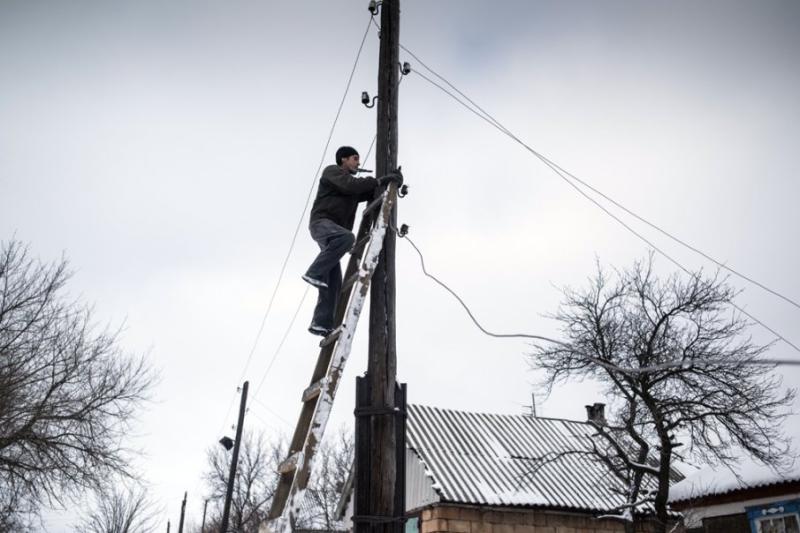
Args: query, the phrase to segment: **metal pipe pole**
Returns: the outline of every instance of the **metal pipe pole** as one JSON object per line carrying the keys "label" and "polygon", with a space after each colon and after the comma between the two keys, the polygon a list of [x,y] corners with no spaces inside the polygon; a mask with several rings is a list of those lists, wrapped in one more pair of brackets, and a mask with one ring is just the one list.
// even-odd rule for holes
{"label": "metal pipe pole", "polygon": [[226,495],[220,533],[227,533],[230,509],[235,479],[243,427],[247,396],[249,386],[249,382],[245,381],[242,388],[239,414],[233,453],[227,487]]}
{"label": "metal pipe pole", "polygon": [[183,531],[185,512],[188,492],[185,492],[184,497],[182,503],[180,516],[178,533],[183,533]]}
{"label": "metal pipe pole", "polygon": [[204,502],[203,514],[201,528],[201,533],[205,533],[206,512],[207,510],[208,499],[205,499]]}

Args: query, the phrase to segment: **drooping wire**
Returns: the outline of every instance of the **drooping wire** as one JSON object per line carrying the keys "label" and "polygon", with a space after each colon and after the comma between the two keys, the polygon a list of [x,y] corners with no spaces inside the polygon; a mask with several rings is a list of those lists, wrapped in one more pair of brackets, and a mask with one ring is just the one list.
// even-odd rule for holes
{"label": "drooping wire", "polygon": [[327,138],[318,167],[311,182],[305,203],[292,237],[289,248],[283,262],[274,288],[254,341],[239,380],[241,382],[245,375],[259,342],[272,307],[290,257],[293,250],[313,193],[320,170],[323,165],[337,124],[348,93],[370,28],[371,22],[368,22],[361,41],[339,105]]}
{"label": "drooping wire", "polygon": [[[312,180],[302,212],[295,229],[286,255],[284,259],[275,285],[260,324],[251,349],[248,355],[238,382],[242,382],[248,369],[258,345],[267,320],[273,307],[274,301],[284,275],[290,257],[296,243],[297,237],[308,208],[309,203],[321,168],[323,164],[348,93],[372,22],[372,17],[370,17],[358,48],[341,100],[339,104],[320,158],[320,162]],[[236,396],[234,394],[224,416],[222,424],[218,433],[222,432],[225,427],[226,422],[235,403]],[[305,292],[300,304],[301,306],[306,293]],[[263,382],[263,377],[258,389]]]}
{"label": "drooping wire", "polygon": [[247,410],[247,415],[250,415],[256,418],[265,428],[269,428],[270,429],[275,425],[269,422],[268,422],[263,418],[256,412],[255,411],[251,412],[249,407]]}
{"label": "drooping wire", "polygon": [[[225,416],[221,425],[215,435],[219,435],[223,434],[228,417],[238,395],[238,389],[233,393]],[[202,477],[198,477],[195,481],[195,483],[190,493],[190,494],[194,495],[196,493],[202,482]]]}
{"label": "drooping wire", "polygon": [[257,404],[288,427],[293,427],[291,423],[280,415],[280,414],[271,408],[264,402],[254,396],[252,401]]}
{"label": "drooping wire", "polygon": [[475,317],[469,307],[457,293],[446,284],[435,276],[428,272],[425,263],[423,254],[413,241],[406,235],[403,237],[414,249],[419,257],[422,270],[425,276],[431,279],[452,295],[461,305],[477,328],[486,335],[497,338],[525,338],[539,340],[557,344],[561,344],[560,341],[546,337],[538,335],[522,333],[495,333],[488,330],[481,325]]}
{"label": "drooping wire", "polygon": [[[270,362],[267,367],[253,396],[256,397],[261,389],[272,366],[278,356],[285,341],[297,317],[307,295],[309,287],[306,287],[304,292],[289,324]],[[366,153],[364,157],[364,161],[367,161],[376,142],[377,134],[374,135]]]}
{"label": "drooping wire", "polygon": [[304,291],[300,301],[292,317],[290,322],[283,335],[271,359],[266,368],[258,385],[255,390],[253,397],[257,397],[264,383],[286,340],[295,322],[304,301],[309,291],[309,287],[307,286]]}
{"label": "drooping wire", "polygon": [[[441,79],[476,107],[471,107],[452,92],[416,69],[413,72],[452,98],[468,110],[494,127],[515,141],[539,159],[558,176],[591,202],[611,217],[626,229],[690,276],[697,276],[690,271],[627,224],[601,204],[582,190],[572,181],[570,177],[594,191],[597,190],[563,169],[520,139],[444,78],[428,67],[415,55],[401,45],[403,49],[415,58],[425,68]],[[730,302],[734,308],[799,352],[800,348],[781,334],[735,303]],[[715,264],[739,276],[739,273],[726,267],[714,259]],[[605,194],[597,193],[619,207],[620,204],[615,201],[611,200]],[[628,213],[643,221],[643,219],[628,209],[622,208]],[[782,298],[794,304],[792,300],[782,296]],[[650,226],[657,227],[653,224],[645,221]],[[662,233],[670,235],[666,232],[659,229]]]}
{"label": "drooping wire", "polygon": [[[300,301],[292,319],[276,351],[273,356],[273,357],[264,373],[254,396],[260,391],[268,373],[278,355],[279,355],[281,348],[293,325],[306,296],[309,288],[307,287]],[[377,132],[372,138],[365,155],[363,161],[367,162],[375,145],[377,137]],[[400,77],[398,81],[398,87],[402,81],[403,77]],[[374,21],[374,17],[370,20]]]}
{"label": "drooping wire", "polygon": [[609,370],[630,374],[650,373],[661,370],[678,367],[689,367],[739,364],[777,366],[782,365],[791,366],[800,366],[800,360],[792,359],[732,359],[710,358],[676,361],[669,361],[651,366],[635,368],[618,366],[586,353],[578,352],[564,342],[539,335],[524,333],[497,333],[487,330],[475,317],[473,313],[462,297],[457,294],[452,288],[427,270],[423,254],[419,248],[407,234],[398,233],[398,236],[408,242],[418,255],[422,271],[425,276],[431,279],[455,298],[466,312],[473,323],[481,332],[488,336],[496,338],[519,338],[539,340],[558,345],[586,358],[592,362]]}
{"label": "drooping wire", "polygon": [[[701,250],[651,222],[604,193],[584,180],[576,176],[542,154],[530,148],[506,128],[489,113],[437,72],[426,64],[417,56],[401,44],[400,47],[426,69],[466,100],[497,128],[524,146],[547,164],[551,165],[625,212],[679,244],[703,257],[717,266],[753,284],[792,305],[800,310],[800,303],[733,268],[719,261]],[[440,89],[444,90],[440,85]]]}
{"label": "drooping wire", "polygon": [[[625,212],[679,244],[701,256],[721,268],[751,283],[781,299],[799,309],[800,303],[793,299],[769,287],[749,276],[719,261],[701,250],[651,222],[604,193],[600,190],[565,169],[542,154],[532,150],[506,128],[489,113],[446,79],[426,64],[417,56],[401,44],[400,48],[410,55],[421,65],[466,100],[496,127],[519,143],[526,147],[544,162],[557,168],[562,172]],[[436,84],[431,80],[423,76],[431,83]],[[440,85],[440,89],[445,90]]]}

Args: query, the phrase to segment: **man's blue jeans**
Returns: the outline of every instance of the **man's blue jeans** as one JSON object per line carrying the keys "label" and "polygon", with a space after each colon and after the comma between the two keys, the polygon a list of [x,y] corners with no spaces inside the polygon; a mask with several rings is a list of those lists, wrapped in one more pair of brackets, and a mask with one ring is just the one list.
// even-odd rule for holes
{"label": "man's blue jeans", "polygon": [[312,238],[317,242],[321,251],[306,272],[307,276],[327,282],[328,288],[319,288],[319,294],[313,317],[312,324],[316,326],[332,329],[335,311],[342,284],[342,275],[340,263],[341,258],[352,248],[355,238],[351,232],[328,219],[317,219],[310,223],[309,228]]}

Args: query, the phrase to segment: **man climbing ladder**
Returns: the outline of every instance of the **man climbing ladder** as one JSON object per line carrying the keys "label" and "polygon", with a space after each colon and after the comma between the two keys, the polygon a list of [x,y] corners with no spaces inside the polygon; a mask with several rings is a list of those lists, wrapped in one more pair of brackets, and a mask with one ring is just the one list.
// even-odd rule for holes
{"label": "man climbing ladder", "polygon": [[368,295],[371,280],[378,265],[387,233],[394,230],[392,224],[392,214],[397,197],[402,197],[396,186],[402,177],[393,174],[375,182],[389,183],[362,212],[362,219],[347,269],[347,278],[339,295],[334,317],[337,328],[321,341],[319,355],[309,385],[302,393],[302,409],[289,448],[287,457],[278,467],[279,477],[268,516],[270,520],[276,520],[272,531],[282,531],[288,533],[302,511],[305,491],[313,468],[316,451],[323,437],[343,371],[351,350],[355,332]]}
{"label": "man climbing ladder", "polygon": [[356,178],[355,174],[359,171],[360,156],[356,150],[349,146],[341,146],[336,153],[336,165],[330,165],[323,170],[310,217],[309,229],[312,237],[320,247],[320,252],[301,279],[318,288],[319,294],[309,331],[314,335],[328,336],[334,329],[334,313],[341,288],[342,278],[340,260],[353,245],[355,239],[352,231],[357,207],[360,202],[372,200],[376,189],[394,181],[400,187],[403,180],[400,170],[377,179],[372,177]]}

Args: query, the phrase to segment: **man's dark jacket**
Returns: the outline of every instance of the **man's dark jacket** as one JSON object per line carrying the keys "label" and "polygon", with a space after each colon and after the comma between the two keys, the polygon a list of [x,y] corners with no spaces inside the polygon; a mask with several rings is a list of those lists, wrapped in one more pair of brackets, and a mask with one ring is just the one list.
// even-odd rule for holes
{"label": "man's dark jacket", "polygon": [[331,165],[325,168],[320,179],[317,195],[312,208],[310,218],[312,222],[319,219],[328,219],[352,232],[357,207],[359,202],[371,200],[378,183],[376,179],[371,177],[363,178],[356,178],[340,167],[335,165]]}

